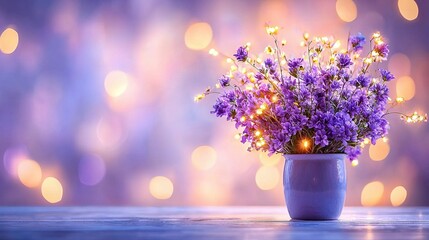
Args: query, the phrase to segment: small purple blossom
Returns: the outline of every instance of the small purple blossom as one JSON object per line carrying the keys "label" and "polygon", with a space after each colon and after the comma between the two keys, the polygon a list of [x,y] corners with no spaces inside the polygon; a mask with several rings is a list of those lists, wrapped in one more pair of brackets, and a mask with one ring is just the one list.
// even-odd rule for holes
{"label": "small purple blossom", "polygon": [[265,68],[266,67],[268,69],[270,74],[275,74],[277,70],[276,70],[277,68],[276,63],[272,60],[274,59],[268,58],[264,61]]}
{"label": "small purple blossom", "polygon": [[241,62],[245,62],[247,60],[248,56],[248,52],[246,48],[247,47],[240,46],[237,50],[236,54],[233,55],[237,60]]}
{"label": "small purple blossom", "polygon": [[337,64],[339,68],[346,68],[352,65],[353,65],[353,63],[350,58],[347,54],[338,54],[336,60],[337,60]]}
{"label": "small purple blossom", "polygon": [[349,45],[350,43],[351,49],[355,52],[357,52],[362,50],[364,45],[366,41],[365,37],[360,33],[357,33],[357,35],[350,36],[349,41]]}
{"label": "small purple blossom", "polygon": [[289,68],[289,73],[290,71],[291,76],[297,76],[298,74],[298,72],[303,66],[304,59],[300,58],[292,58],[294,59],[290,59],[287,64],[288,64]]}
{"label": "small purple blossom", "polygon": [[379,69],[379,71],[383,80],[387,82],[393,80],[395,78],[393,74],[388,71],[384,69]]}
{"label": "small purple blossom", "polygon": [[224,75],[219,79],[219,82],[220,86],[225,87],[229,86],[230,84],[230,78],[228,76]]}
{"label": "small purple blossom", "polygon": [[357,87],[368,87],[371,81],[369,77],[363,74],[359,74],[361,75],[358,75],[356,79],[353,80],[354,85]]}

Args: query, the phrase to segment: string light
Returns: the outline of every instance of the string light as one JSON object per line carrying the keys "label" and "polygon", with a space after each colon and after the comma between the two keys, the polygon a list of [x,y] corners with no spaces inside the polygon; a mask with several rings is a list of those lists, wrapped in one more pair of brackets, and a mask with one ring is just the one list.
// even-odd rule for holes
{"label": "string light", "polygon": [[194,101],[197,102],[203,99],[205,96],[204,94],[198,94],[198,95],[194,97]]}
{"label": "string light", "polygon": [[373,62],[372,58],[365,58],[364,61],[366,64],[371,64]]}
{"label": "string light", "polygon": [[239,133],[235,134],[234,138],[237,140],[240,140],[241,136],[241,135],[242,134]]}
{"label": "string light", "polygon": [[274,50],[271,46],[267,46],[264,51],[265,51],[265,53],[272,55],[274,54]]}
{"label": "string light", "polygon": [[357,159],[353,159],[355,160],[352,160],[351,165],[354,167],[358,166],[359,162]]}
{"label": "string light", "polygon": [[426,113],[425,115],[420,115],[416,112],[414,112],[411,116],[403,115],[401,116],[401,120],[403,120],[408,123],[414,123],[423,122],[427,122],[428,118]]}
{"label": "string light", "polygon": [[255,133],[255,136],[259,137],[261,134],[261,133],[258,129]]}
{"label": "string light", "polygon": [[216,52],[216,50],[212,48],[212,49],[209,50],[209,54],[213,56],[218,56],[219,54],[217,50]]}
{"label": "string light", "polygon": [[266,30],[267,34],[272,35],[277,35],[278,33],[279,27],[277,26],[266,26]]}
{"label": "string light", "polygon": [[304,33],[303,37],[305,41],[308,41],[309,37],[309,33]]}

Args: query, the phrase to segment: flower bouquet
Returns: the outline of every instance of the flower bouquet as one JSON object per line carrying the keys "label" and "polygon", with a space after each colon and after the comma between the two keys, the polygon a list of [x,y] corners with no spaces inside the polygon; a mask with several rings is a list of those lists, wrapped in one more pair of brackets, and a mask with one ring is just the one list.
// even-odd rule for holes
{"label": "flower bouquet", "polygon": [[[346,153],[349,159],[353,160],[359,156],[363,143],[369,139],[372,144],[387,134],[389,126],[386,116],[395,112],[391,112],[391,108],[405,101],[400,96],[393,101],[389,97],[389,90],[386,84],[395,78],[390,72],[384,69],[378,68],[378,64],[388,59],[389,50],[380,33],[374,33],[369,41],[370,49],[367,54],[362,54],[366,38],[360,33],[349,37],[346,49],[340,50],[340,42],[330,37],[315,37],[311,39],[308,34],[304,34],[301,44],[305,49],[303,56],[295,58],[289,56],[281,49],[286,46],[286,41],[279,42],[277,38],[278,27],[267,26],[267,33],[273,37],[274,46],[266,46],[264,53],[254,57],[249,53],[250,44],[239,47],[233,58],[226,58],[231,64],[230,72],[220,77],[217,87],[226,90],[218,96],[212,113],[235,123],[236,128],[242,129],[240,136],[243,143],[250,143],[249,150],[258,150],[267,151],[271,154],[330,153]],[[408,122],[427,121],[427,115],[420,115],[416,113],[409,115],[399,113],[402,119]],[[199,101],[207,95],[218,92],[209,87],[205,92],[196,96],[194,100]],[[213,55],[220,54],[212,48],[209,52]]]}
{"label": "flower bouquet", "polygon": [[[302,44],[304,55],[297,57],[290,56],[282,50],[288,46],[285,40],[279,41],[277,37],[279,28],[275,26],[267,26],[266,31],[273,39],[273,45],[266,47],[264,53],[255,56],[250,53],[250,43],[238,48],[233,58],[222,54],[231,65],[230,70],[220,78],[216,88],[224,91],[209,88],[203,93],[196,96],[196,101],[215,93],[219,94],[212,113],[229,121],[235,122],[235,127],[240,129],[241,142],[250,144],[248,150],[266,151],[270,154],[278,153],[285,155],[286,160],[284,176],[285,195],[291,217],[303,219],[336,219],[340,215],[344,199],[346,183],[345,179],[344,160],[346,156],[351,160],[357,159],[365,142],[375,144],[377,139],[385,137],[390,126],[386,118],[389,114],[399,114],[401,118],[407,122],[416,122],[427,121],[427,115],[420,115],[416,112],[409,115],[391,111],[393,107],[403,103],[404,99],[399,97],[393,100],[389,96],[388,83],[395,78],[388,70],[380,68],[379,64],[387,59],[390,50],[379,33],[374,33],[368,42],[362,34],[349,36],[346,47],[342,49],[339,41],[331,37],[318,37],[310,38],[309,34],[304,34]],[[210,49],[210,55],[220,55],[216,50]],[[303,154],[312,155],[304,158],[310,163],[303,164]],[[364,53],[364,47],[369,41],[369,50]],[[334,161],[322,161],[330,158]],[[305,182],[296,182],[301,178]]]}

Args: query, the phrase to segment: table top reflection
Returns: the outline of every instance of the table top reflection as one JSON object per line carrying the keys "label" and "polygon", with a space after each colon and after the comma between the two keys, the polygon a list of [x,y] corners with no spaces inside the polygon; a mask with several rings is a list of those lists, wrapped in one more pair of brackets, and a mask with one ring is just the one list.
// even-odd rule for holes
{"label": "table top reflection", "polygon": [[340,219],[335,221],[297,221],[291,220],[285,207],[0,207],[0,239],[147,239],[292,239],[429,239],[429,208],[425,207],[401,208],[378,208],[346,207]]}

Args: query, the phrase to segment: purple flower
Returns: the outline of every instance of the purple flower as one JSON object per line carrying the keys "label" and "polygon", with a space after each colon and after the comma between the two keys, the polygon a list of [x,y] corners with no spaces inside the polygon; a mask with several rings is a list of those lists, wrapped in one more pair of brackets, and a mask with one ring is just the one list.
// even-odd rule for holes
{"label": "purple flower", "polygon": [[303,69],[303,63],[304,59],[300,58],[293,58],[288,61],[289,71],[291,75],[292,76],[297,77],[299,69],[300,71],[302,67]]}
{"label": "purple flower", "polygon": [[339,68],[346,68],[352,65],[353,65],[353,63],[350,58],[347,54],[338,54],[336,60],[337,60],[337,64]]}
{"label": "purple flower", "polygon": [[357,87],[368,87],[371,81],[369,77],[368,77],[363,74],[359,74],[357,78],[353,80],[354,85]]}
{"label": "purple flower", "polygon": [[389,91],[388,87],[384,84],[380,83],[375,83],[370,89],[374,94],[376,103],[379,104],[383,105],[382,106],[386,105],[388,98]]}
{"label": "purple flower", "polygon": [[277,67],[275,62],[270,58],[269,58],[265,60],[264,63],[265,67],[268,69],[270,74],[274,74],[276,73],[276,69]]}
{"label": "purple flower", "polygon": [[304,72],[303,78],[304,82],[306,85],[313,84],[316,82],[316,78],[313,76],[314,75],[308,72],[306,72],[305,74]]}
{"label": "purple flower", "polygon": [[222,87],[226,87],[230,85],[230,78],[228,76],[224,75],[219,79],[219,82]]}
{"label": "purple flower", "polygon": [[213,106],[214,110],[210,112],[213,114],[216,114],[217,117],[221,117],[226,116],[228,121],[234,118],[235,118],[236,112],[236,103],[235,105],[236,97],[235,92],[232,91],[226,92],[220,96],[217,100],[215,105]]}
{"label": "purple flower", "polygon": [[339,81],[332,81],[331,85],[330,86],[332,90],[335,90],[340,88],[341,86]]}
{"label": "purple flower", "polygon": [[238,48],[236,54],[232,55],[239,61],[244,62],[247,60],[248,56],[248,51],[245,49],[247,48],[242,46]]}
{"label": "purple flower", "polygon": [[357,33],[357,35],[350,36],[349,41],[349,43],[351,47],[354,52],[357,52],[363,49],[363,47],[366,41],[364,36],[360,33]]}
{"label": "purple flower", "polygon": [[388,55],[389,51],[388,46],[388,44],[384,43],[379,44],[375,45],[374,50],[374,51],[379,54],[377,55],[383,59],[386,59]]}
{"label": "purple flower", "polygon": [[345,152],[348,156],[349,160],[353,160],[357,158],[361,153],[361,149],[360,146],[355,147],[349,146],[348,145],[345,149]]}
{"label": "purple flower", "polygon": [[384,69],[379,69],[381,76],[383,80],[388,82],[389,81],[393,80],[395,77],[388,71]]}

